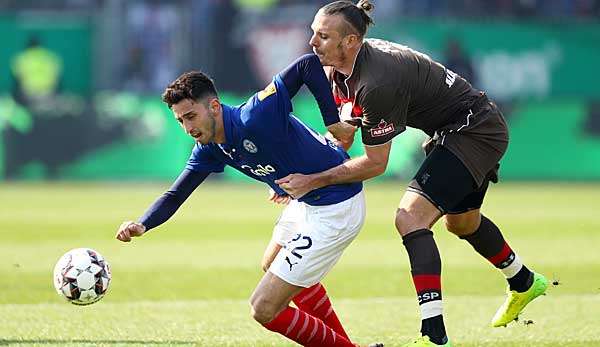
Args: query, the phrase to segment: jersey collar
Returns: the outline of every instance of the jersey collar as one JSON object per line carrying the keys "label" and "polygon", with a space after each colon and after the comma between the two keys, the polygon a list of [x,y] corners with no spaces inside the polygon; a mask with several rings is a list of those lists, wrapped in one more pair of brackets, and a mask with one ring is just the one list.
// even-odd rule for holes
{"label": "jersey collar", "polygon": [[364,45],[365,47],[365,43],[363,40],[363,44],[362,42],[361,47],[355,57],[353,63],[351,71],[347,78],[345,79],[346,81],[350,79],[353,75],[357,64],[358,61],[359,63],[359,56],[361,56],[363,51]]}

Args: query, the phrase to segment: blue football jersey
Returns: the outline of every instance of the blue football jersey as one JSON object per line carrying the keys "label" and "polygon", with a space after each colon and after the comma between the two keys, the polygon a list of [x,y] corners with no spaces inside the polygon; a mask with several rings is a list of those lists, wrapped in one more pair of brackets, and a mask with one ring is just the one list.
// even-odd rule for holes
{"label": "blue football jersey", "polygon": [[[226,164],[254,179],[266,183],[280,195],[287,194],[273,181],[293,173],[311,174],[327,170],[344,162],[349,157],[346,152],[310,128],[292,114],[292,106],[289,94],[280,76],[276,75],[270,85],[254,95],[245,103],[237,107],[223,106],[223,120],[226,140],[224,144],[211,143],[206,145],[196,144],[185,168],[201,172],[222,172]],[[311,191],[299,200],[311,205],[330,205],[346,200],[362,190],[362,182],[345,184],[331,185]]]}

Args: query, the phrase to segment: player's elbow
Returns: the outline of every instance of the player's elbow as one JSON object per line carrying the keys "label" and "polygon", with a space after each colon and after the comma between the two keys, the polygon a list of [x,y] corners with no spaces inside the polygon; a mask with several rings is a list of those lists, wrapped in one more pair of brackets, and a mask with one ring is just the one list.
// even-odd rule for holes
{"label": "player's elbow", "polygon": [[369,147],[365,147],[364,164],[367,168],[368,167],[372,177],[380,175],[384,173],[387,167],[391,147],[391,143],[386,145],[381,146]]}
{"label": "player's elbow", "polygon": [[375,176],[377,176],[381,175],[386,171],[387,165],[387,160],[386,162],[376,163],[373,169],[373,172]]}
{"label": "player's elbow", "polygon": [[381,175],[385,172],[387,167],[388,159],[387,157],[374,157],[376,158],[370,157],[369,160],[371,165],[371,169],[373,176],[377,176]]}

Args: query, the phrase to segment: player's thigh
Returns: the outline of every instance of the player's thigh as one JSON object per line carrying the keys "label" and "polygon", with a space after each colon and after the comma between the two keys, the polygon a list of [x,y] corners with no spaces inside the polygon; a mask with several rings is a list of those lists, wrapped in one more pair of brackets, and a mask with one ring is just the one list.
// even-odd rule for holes
{"label": "player's thigh", "polygon": [[293,199],[288,205],[286,205],[275,224],[270,242],[264,252],[261,264],[262,271],[267,271],[270,266],[284,244],[296,234],[299,226],[298,224],[301,220],[304,213],[304,205]]}
{"label": "player's thigh", "polygon": [[469,193],[451,209],[447,212],[449,216],[450,215],[462,215],[462,219],[469,218],[476,218],[471,216],[479,214],[475,212],[471,213],[468,213],[475,210],[479,211],[484,201],[490,181],[487,176],[480,187],[476,187]]}
{"label": "player's thigh", "polygon": [[449,211],[445,218],[445,225],[447,230],[460,237],[470,235],[478,229],[481,221],[481,216],[480,209],[483,203],[489,184],[489,179],[485,178],[482,186],[475,188],[472,192],[468,194]]}
{"label": "player's thigh", "polygon": [[437,145],[429,154],[409,184],[407,191],[415,193],[426,199],[438,209],[442,214],[453,213],[460,213],[480,207],[483,200],[471,199],[473,193],[479,190],[473,177],[465,165],[449,150],[442,146]]}
{"label": "player's thigh", "polygon": [[309,287],[321,281],[339,259],[346,248],[357,236],[364,222],[366,211],[363,191],[353,197],[337,204],[322,206],[310,206],[306,205],[304,214],[296,232],[283,246],[270,266],[269,271],[291,284],[303,287]]}
{"label": "player's thigh", "polygon": [[261,262],[261,266],[262,270],[266,272],[279,252],[282,247],[282,245],[273,238],[272,238],[269,243],[263,255],[263,257]]}

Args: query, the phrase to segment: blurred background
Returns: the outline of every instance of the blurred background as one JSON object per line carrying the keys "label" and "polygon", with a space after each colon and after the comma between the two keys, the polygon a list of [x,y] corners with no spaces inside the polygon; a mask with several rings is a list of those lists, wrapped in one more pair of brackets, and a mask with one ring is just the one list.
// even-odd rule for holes
{"label": "blurred background", "polygon": [[[300,55],[309,51],[310,24],[317,9],[329,1],[267,0],[1,0],[0,5],[0,71],[0,180],[171,180],[181,171],[193,143],[181,130],[159,98],[163,88],[185,70],[201,69],[213,77],[225,103],[238,104],[268,83],[273,75]],[[600,180],[600,70],[596,65],[600,58],[600,0],[373,0],[375,25],[367,36],[393,40],[424,52],[472,82],[499,103],[511,127],[511,142],[500,173],[506,180]],[[410,130],[395,139],[390,166],[382,179],[408,179],[424,157],[419,147],[424,135]],[[324,129],[311,94],[304,92],[294,99],[295,114],[320,131]],[[218,179],[245,180],[231,169]],[[360,140],[351,151],[354,156],[362,152]]]}
{"label": "blurred background", "polygon": [[[289,346],[279,336],[266,332],[248,316],[248,298],[261,275],[260,259],[281,206],[267,203],[264,186],[229,183],[247,180],[234,171],[212,176],[166,225],[130,245],[116,241],[113,236],[122,220],[136,219],[182,170],[193,146],[159,97],[166,85],[184,71],[200,68],[214,77],[224,103],[237,104],[267,85],[273,75],[307,51],[313,15],[327,1],[265,0],[0,0],[0,345],[37,346]],[[494,186],[484,205],[485,214],[491,217],[527,264],[558,283],[547,296],[527,309],[519,324],[491,331],[487,322],[503,299],[504,279],[464,243],[436,224],[436,237],[444,263],[444,284],[449,322],[447,326],[454,341],[463,347],[600,347],[600,268],[598,203],[600,199],[600,5],[600,0],[374,0],[376,24],[367,35],[403,43],[432,56],[488,93],[500,106],[509,123],[511,140],[499,174],[506,183]],[[362,343],[382,341],[391,347],[407,341],[418,331],[419,318],[407,258],[394,227],[394,210],[405,186],[424,157],[420,145],[425,135],[410,129],[396,138],[386,174],[366,186],[368,215],[363,232],[324,281],[349,332]],[[114,274],[110,292],[100,303],[82,309],[65,304],[52,287],[52,268],[62,253],[76,247],[91,247],[109,259]],[[318,130],[325,130],[311,94],[303,90],[294,100],[294,113]],[[363,152],[360,139],[350,151],[353,156]]]}

